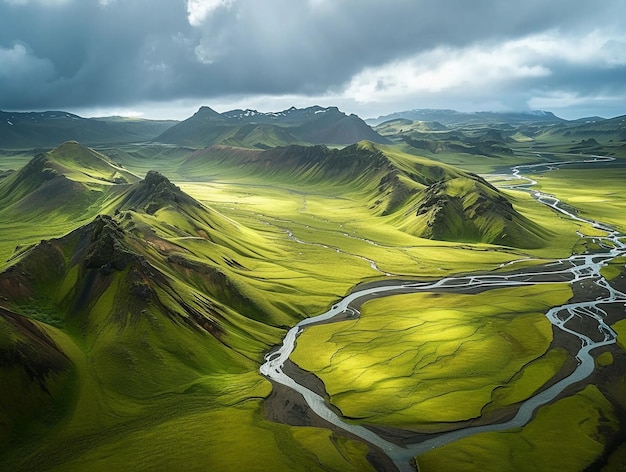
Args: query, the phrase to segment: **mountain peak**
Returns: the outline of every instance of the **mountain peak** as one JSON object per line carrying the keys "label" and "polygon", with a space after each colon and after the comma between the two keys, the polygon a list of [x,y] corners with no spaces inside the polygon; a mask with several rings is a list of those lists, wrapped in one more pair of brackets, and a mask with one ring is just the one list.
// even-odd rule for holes
{"label": "mountain peak", "polygon": [[87,256],[85,258],[85,266],[88,268],[99,268],[105,273],[115,270],[119,271],[122,270],[131,262],[138,259],[138,256],[126,248],[124,240],[125,234],[124,230],[110,217],[106,215],[99,215],[91,224],[85,227],[86,230],[91,230],[91,242]]}
{"label": "mountain peak", "polygon": [[161,185],[169,186],[177,188],[164,176],[157,171],[149,170],[146,175],[145,179],[143,181],[145,185],[153,186],[155,187]]}
{"label": "mountain peak", "polygon": [[166,177],[156,171],[150,170],[142,181],[132,185],[129,190],[126,197],[118,207],[118,210],[123,210],[130,209],[136,211],[142,211],[151,215],[163,208],[170,206],[179,207],[183,205],[191,204],[195,206],[200,205],[195,200],[186,194]]}
{"label": "mountain peak", "polygon": [[262,149],[295,143],[324,144],[351,144],[363,140],[369,140],[381,143],[389,143],[386,139],[380,136],[356,115],[347,115],[336,106],[326,107],[316,105],[306,108],[297,108],[293,106],[280,112],[261,112],[250,109],[235,109],[220,114],[204,106],[192,117],[172,127],[156,139],[160,142],[193,146],[210,146],[216,144],[227,144],[233,146]]}
{"label": "mountain peak", "polygon": [[222,115],[211,108],[207,106],[201,106],[198,110],[194,115],[194,116],[199,117],[207,117],[222,118]]}

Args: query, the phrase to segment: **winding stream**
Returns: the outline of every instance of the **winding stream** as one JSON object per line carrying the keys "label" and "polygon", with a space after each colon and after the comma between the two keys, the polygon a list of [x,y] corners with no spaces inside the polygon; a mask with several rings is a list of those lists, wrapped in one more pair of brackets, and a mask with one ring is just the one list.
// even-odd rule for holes
{"label": "winding stream", "polygon": [[[446,277],[434,282],[411,282],[392,280],[383,281],[380,285],[355,291],[336,303],[325,313],[301,321],[288,331],[280,348],[266,355],[265,362],[260,368],[261,373],[268,378],[301,394],[311,409],[318,415],[337,427],[350,432],[384,451],[400,471],[414,471],[411,459],[429,450],[474,434],[491,431],[500,431],[522,426],[528,422],[537,408],[552,401],[567,387],[586,378],[592,374],[595,364],[591,351],[596,348],[615,343],[617,335],[605,321],[607,316],[606,307],[615,303],[626,304],[626,294],[613,288],[601,274],[602,267],[615,258],[626,255],[626,244],[624,235],[605,224],[579,217],[572,208],[562,204],[558,198],[531,189],[537,182],[520,174],[526,170],[547,170],[569,164],[604,162],[613,159],[598,156],[584,161],[572,161],[522,165],[512,168],[512,178],[525,182],[509,187],[528,191],[538,201],[575,220],[606,232],[605,236],[590,238],[579,233],[582,238],[592,239],[599,248],[593,253],[577,254],[541,267],[508,273],[469,275]],[[462,428],[430,438],[424,441],[404,447],[387,441],[366,427],[347,423],[330,408],[321,396],[300,384],[283,372],[284,365],[294,349],[297,337],[308,326],[323,322],[346,319],[338,315],[359,315],[358,310],[350,305],[365,297],[424,292],[455,293],[478,289],[485,290],[495,288],[554,283],[571,283],[584,281],[591,282],[602,291],[602,297],[553,307],[545,315],[553,325],[580,339],[580,348],[577,354],[578,366],[571,374],[523,402],[514,417],[506,422]],[[594,325],[595,329],[580,329],[584,326]]]}

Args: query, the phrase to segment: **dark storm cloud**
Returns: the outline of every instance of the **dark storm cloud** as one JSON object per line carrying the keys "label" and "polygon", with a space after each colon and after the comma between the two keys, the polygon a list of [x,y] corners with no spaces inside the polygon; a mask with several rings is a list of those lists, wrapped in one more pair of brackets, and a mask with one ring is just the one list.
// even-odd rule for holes
{"label": "dark storm cloud", "polygon": [[[496,99],[520,107],[530,99],[525,89],[550,94],[562,89],[571,94],[587,94],[601,90],[626,97],[623,75],[626,65],[621,41],[626,40],[621,22],[626,15],[625,1],[613,0],[598,2],[563,0],[542,1],[462,0],[399,0],[393,1],[331,0],[0,0],[0,109],[28,109],[121,106],[189,98],[208,101],[223,96],[342,94],[356,83],[366,90],[367,71],[384,70],[389,64],[420,58],[428,61],[431,52],[442,48],[461,57],[468,57],[467,48],[497,49],[498,44],[543,34],[574,39],[601,30],[607,32],[604,63],[586,57],[580,60],[564,51],[550,55],[520,56],[528,67],[544,68],[546,73],[515,76],[498,82],[472,83],[471,94],[481,99],[499,90],[509,96]],[[433,91],[423,84],[405,84],[409,100]],[[447,92],[449,97],[463,98],[453,84]],[[437,70],[440,59],[424,66]],[[503,59],[495,54],[494,62]]]}

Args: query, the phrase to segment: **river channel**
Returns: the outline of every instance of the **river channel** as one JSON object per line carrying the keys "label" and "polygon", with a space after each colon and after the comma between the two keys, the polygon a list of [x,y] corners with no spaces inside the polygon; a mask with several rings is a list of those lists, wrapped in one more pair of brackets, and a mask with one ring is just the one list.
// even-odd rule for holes
{"label": "river channel", "polygon": [[[626,255],[626,236],[606,224],[580,217],[570,206],[563,205],[557,197],[533,190],[536,181],[522,174],[526,172],[538,172],[550,170],[564,165],[601,163],[613,159],[599,156],[583,160],[553,162],[512,167],[510,178],[520,182],[509,187],[527,191],[538,201],[575,220],[590,225],[603,232],[603,236],[588,237],[580,233],[580,237],[592,240],[597,249],[529,269],[491,274],[452,276],[429,282],[386,279],[376,285],[354,291],[336,303],[326,312],[299,322],[287,332],[280,347],[267,354],[260,370],[264,376],[301,394],[312,411],[333,425],[354,435],[385,452],[400,472],[415,471],[410,460],[429,450],[478,433],[505,430],[522,426],[529,422],[537,408],[550,402],[568,387],[589,377],[596,366],[591,350],[617,342],[617,335],[606,322],[607,308],[613,304],[626,304],[626,294],[612,287],[601,273],[601,269],[613,259]],[[595,284],[597,290],[593,292],[593,299],[574,302],[551,308],[545,315],[555,327],[579,339],[580,347],[576,355],[578,365],[571,374],[521,403],[514,417],[505,422],[461,428],[414,444],[399,445],[388,441],[366,427],[346,422],[330,408],[323,397],[297,382],[283,371],[284,365],[295,348],[296,339],[303,330],[314,324],[344,320],[346,315],[358,316],[357,303],[373,296],[380,297],[404,293],[436,292],[441,293],[457,293],[506,287],[558,283],[572,284],[583,282]]]}

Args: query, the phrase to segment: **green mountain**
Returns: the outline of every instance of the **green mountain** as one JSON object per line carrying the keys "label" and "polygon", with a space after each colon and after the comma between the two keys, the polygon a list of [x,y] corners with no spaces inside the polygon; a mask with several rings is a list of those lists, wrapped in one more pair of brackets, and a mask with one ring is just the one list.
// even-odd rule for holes
{"label": "green mountain", "polygon": [[292,108],[276,113],[261,113],[254,110],[234,110],[220,114],[208,107],[202,107],[190,118],[167,130],[155,140],[159,142],[189,146],[203,147],[218,144],[261,149],[292,144],[350,144],[363,140],[384,143],[388,141],[376,133],[365,122],[355,115],[346,115],[335,107],[325,108],[316,106],[303,109]]}
{"label": "green mountain", "polygon": [[[2,399],[0,406],[0,456],[9,461],[13,470],[41,469],[48,460],[67,461],[93,446],[78,439],[95,431],[105,440],[108,430],[153,421],[167,409],[172,416],[185,415],[196,407],[196,400],[213,401],[223,385],[231,386],[243,382],[248,393],[258,386],[248,380],[262,354],[278,338],[279,330],[271,326],[285,323],[285,316],[261,298],[246,282],[246,266],[254,261],[272,260],[276,255],[261,235],[200,204],[156,172],[149,172],[141,182],[114,185],[105,191],[110,216],[104,214],[64,236],[44,241],[23,251],[0,276],[0,370]],[[20,450],[23,434],[32,438],[51,433],[48,450],[25,457],[9,452]],[[53,433],[62,420],[65,424],[60,437]]]}
{"label": "green mountain", "polygon": [[46,153],[40,153],[21,169],[0,181],[0,201],[2,205],[0,213],[18,220],[33,220],[45,215],[62,214],[67,220],[82,216],[92,204],[100,199],[102,190],[113,185],[138,181],[138,177],[111,161],[105,156],[74,141],[69,141]]}
{"label": "green mountain", "polygon": [[0,110],[0,148],[13,149],[49,148],[57,146],[65,141],[74,140],[90,145],[113,144],[143,142],[151,140],[177,122],[168,120],[147,120],[116,117],[87,119],[74,114],[61,111],[29,112],[6,112]]}

